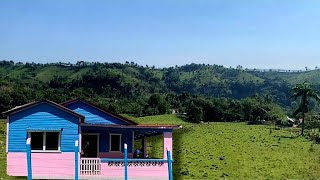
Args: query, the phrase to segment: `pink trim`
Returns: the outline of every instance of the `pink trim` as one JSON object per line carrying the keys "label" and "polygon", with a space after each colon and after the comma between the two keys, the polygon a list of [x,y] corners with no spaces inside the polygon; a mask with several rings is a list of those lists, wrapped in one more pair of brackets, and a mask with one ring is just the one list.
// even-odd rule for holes
{"label": "pink trim", "polygon": [[[66,153],[32,153],[32,172],[34,178],[40,177],[55,178],[69,178],[74,176],[74,152],[68,152]],[[27,176],[27,166],[26,153],[22,152],[13,153],[12,151],[7,154],[7,174],[11,176]]]}
{"label": "pink trim", "polygon": [[9,135],[9,116],[7,116],[6,127],[6,153],[8,153],[8,149]]}
{"label": "pink trim", "polygon": [[167,150],[171,151],[171,157],[172,155],[172,132],[164,132],[163,135],[163,159],[167,159]]}
{"label": "pink trim", "polygon": [[[124,158],[124,154],[121,152],[100,152],[99,155],[100,158]],[[133,153],[128,153],[128,158],[133,158]]]}

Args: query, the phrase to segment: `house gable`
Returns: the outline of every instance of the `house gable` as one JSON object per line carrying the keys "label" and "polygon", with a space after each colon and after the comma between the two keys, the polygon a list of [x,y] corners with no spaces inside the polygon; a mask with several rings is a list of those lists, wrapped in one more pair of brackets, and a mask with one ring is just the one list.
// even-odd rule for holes
{"label": "house gable", "polygon": [[75,100],[73,101],[68,102],[61,104],[63,105],[67,108],[72,110],[77,113],[83,115],[85,118],[85,123],[92,124],[115,124],[124,125],[137,124],[121,116],[112,113],[107,111],[107,110],[101,108],[88,102],[80,100]]}
{"label": "house gable", "polygon": [[38,102],[32,105],[19,110],[12,113],[8,115],[9,125],[8,148],[8,152],[25,152],[26,144],[26,140],[28,136],[28,131],[37,130],[37,131],[58,130],[60,131],[61,141],[60,147],[62,152],[74,152],[74,144],[75,140],[79,140],[79,125],[81,117],[69,112],[62,109],[49,102],[44,101],[42,102]]}

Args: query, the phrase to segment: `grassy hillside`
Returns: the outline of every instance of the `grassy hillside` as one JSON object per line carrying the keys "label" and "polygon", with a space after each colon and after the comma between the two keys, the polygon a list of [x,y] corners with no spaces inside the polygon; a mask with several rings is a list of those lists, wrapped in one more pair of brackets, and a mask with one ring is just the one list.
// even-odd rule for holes
{"label": "grassy hillside", "polygon": [[[193,124],[185,123],[174,115],[167,115],[163,116],[136,118],[135,120],[140,123],[168,123],[179,124],[183,124],[183,128],[174,132],[174,147],[173,151],[174,159],[174,175],[175,179],[218,179],[222,178],[237,179],[315,179],[320,177],[320,145],[313,143],[286,130],[270,130],[270,127],[266,126],[247,125],[243,123],[222,123],[200,124]],[[162,142],[161,137],[148,138],[148,153],[153,157],[161,157]]]}
{"label": "grassy hillside", "polygon": [[[235,99],[239,99],[249,97],[256,95],[268,95],[277,103],[286,109],[291,106],[290,94],[291,96],[290,88],[297,82],[307,81],[315,84],[315,88],[320,89],[320,85],[319,80],[320,70],[304,72],[276,72],[272,71],[268,72],[253,71],[223,67],[218,65],[192,64],[167,68],[142,67],[134,63],[119,64],[121,63],[99,63],[57,64],[6,64],[0,60],[0,89],[8,89],[0,94],[0,99],[4,99],[0,104],[0,110],[4,110],[36,99],[49,99],[57,102],[61,102],[79,96],[86,99],[92,99],[93,96],[97,102],[103,99],[108,99],[108,103],[117,101],[136,102],[143,106],[148,97],[155,93],[166,94],[180,94],[187,93],[193,95],[211,97],[223,97]],[[117,113],[133,113],[133,111],[120,111]]]}
{"label": "grassy hillside", "polygon": [[271,79],[282,79],[287,82],[291,84],[301,83],[305,81],[308,82],[315,84],[319,84],[320,78],[320,70],[318,69],[316,70],[307,71],[295,72],[277,72],[273,71],[259,72],[251,72],[249,73],[264,79],[266,78]]}

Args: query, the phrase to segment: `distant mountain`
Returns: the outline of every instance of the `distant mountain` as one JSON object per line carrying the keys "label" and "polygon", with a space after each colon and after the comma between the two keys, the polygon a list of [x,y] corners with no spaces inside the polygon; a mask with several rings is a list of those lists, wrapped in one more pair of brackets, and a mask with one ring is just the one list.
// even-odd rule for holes
{"label": "distant mountain", "polygon": [[301,72],[258,71],[227,68],[217,65],[194,64],[165,68],[143,67],[132,62],[123,64],[117,63],[99,63],[79,62],[75,64],[56,63],[56,64],[15,63],[7,61],[0,61],[0,97],[3,103],[2,109],[6,107],[5,103],[18,104],[31,99],[48,98],[57,101],[63,101],[72,97],[96,97],[111,100],[115,100],[124,99],[129,101],[143,99],[153,93],[171,93],[176,94],[187,93],[197,95],[215,97],[227,97],[237,99],[243,98],[255,95],[269,95],[276,102],[285,107],[291,106],[290,93],[290,87],[296,83],[306,81],[314,83],[316,87],[320,87],[320,70]]}

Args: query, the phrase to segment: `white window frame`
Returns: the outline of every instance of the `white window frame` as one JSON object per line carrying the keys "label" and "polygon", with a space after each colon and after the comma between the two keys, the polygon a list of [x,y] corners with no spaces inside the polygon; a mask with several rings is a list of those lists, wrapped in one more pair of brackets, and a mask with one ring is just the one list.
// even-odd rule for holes
{"label": "white window frame", "polygon": [[[122,145],[121,147],[122,139],[122,134],[120,133],[109,133],[109,152],[122,152]],[[119,151],[112,151],[111,148],[111,136],[114,136],[112,135],[116,135],[120,136]]]}
{"label": "white window frame", "polygon": [[[82,136],[89,135],[93,135],[97,136],[97,157],[101,156],[100,155],[99,144],[100,146],[100,133],[82,133]],[[83,141],[83,138],[82,139]],[[81,143],[82,145],[82,142]]]}
{"label": "white window frame", "polygon": [[[28,137],[30,137],[31,139],[31,143],[32,143],[31,133],[34,132],[39,132],[43,133],[43,149],[41,150],[31,150],[31,152],[61,152],[61,131],[28,131]],[[58,140],[58,150],[46,150],[46,133],[49,132],[57,132],[59,133]]]}

